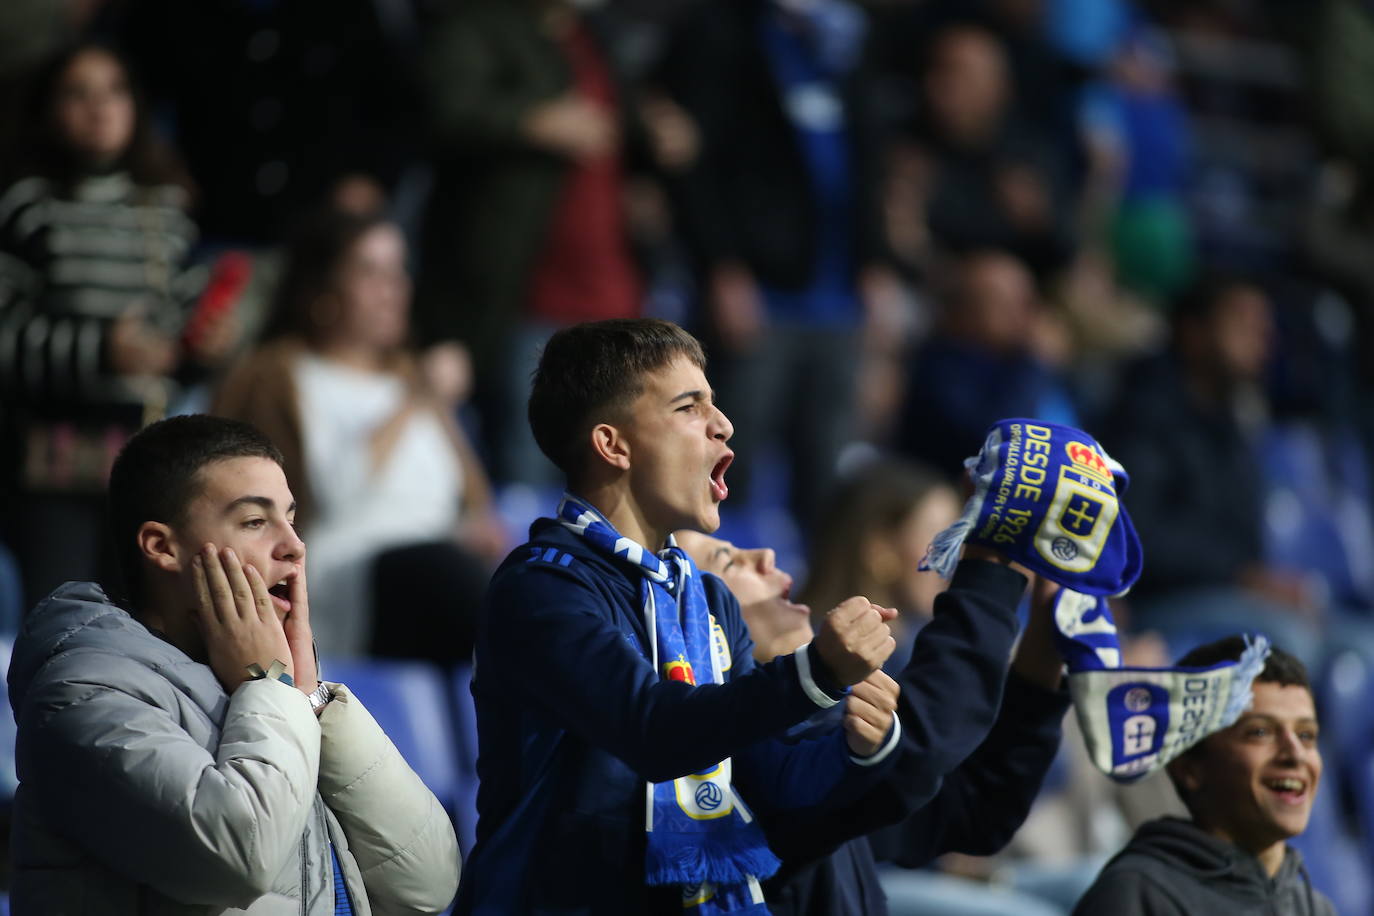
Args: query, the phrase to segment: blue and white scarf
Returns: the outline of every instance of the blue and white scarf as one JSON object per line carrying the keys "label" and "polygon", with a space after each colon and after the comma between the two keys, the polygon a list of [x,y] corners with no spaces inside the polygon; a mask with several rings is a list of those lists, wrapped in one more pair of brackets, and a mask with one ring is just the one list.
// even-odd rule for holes
{"label": "blue and white scarf", "polygon": [[[721,914],[768,914],[759,881],[772,875],[781,864],[768,847],[763,832],[731,785],[731,759],[727,758],[701,772],[659,783],[646,783],[646,884],[678,886],[682,889],[684,910],[702,916]],[[598,510],[566,492],[556,512],[560,523],[603,553],[633,563],[641,573],[641,602],[649,644],[646,656],[661,679],[691,684],[724,682],[725,656],[724,637],[710,612],[701,580],[689,557],[669,538],[666,549],[657,554],[618,532]]]}
{"label": "blue and white scarf", "polygon": [[1252,682],[1262,669],[1270,647],[1264,635],[1250,636],[1240,660],[1207,667],[1140,668],[1123,667],[1116,627],[1105,597],[1086,595],[1064,588],[1054,600],[1055,642],[1068,667],[1070,692],[1089,756],[1100,770],[1120,782],[1132,782],[1159,769],[1207,735],[1233,724],[1250,704]]}
{"label": "blue and white scarf", "polygon": [[1130,483],[1127,473],[1089,434],[1075,428],[1027,419],[1008,419],[991,426],[980,454],[966,461],[974,489],[960,519],[934,539],[920,567],[950,577],[966,542],[987,546],[1063,587],[1054,608],[1056,646],[1068,667],[1070,691],[1087,748],[1095,765],[1114,779],[1128,783],[1157,770],[1202,738],[1233,723],[1250,703],[1250,686],[1268,654],[1268,640],[1256,635],[1239,661],[1206,668],[1124,669],[1117,630],[1105,598],[1125,594],[1139,577],[1143,560],[1140,542],[1120,497]]}

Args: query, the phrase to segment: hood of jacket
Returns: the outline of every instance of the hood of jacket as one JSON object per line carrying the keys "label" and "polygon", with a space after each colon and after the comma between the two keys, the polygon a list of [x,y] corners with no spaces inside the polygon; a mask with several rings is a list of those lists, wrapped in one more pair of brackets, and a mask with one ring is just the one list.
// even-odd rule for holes
{"label": "hood of jacket", "polygon": [[30,688],[43,667],[54,659],[69,653],[116,654],[133,659],[159,672],[183,691],[212,705],[223,696],[208,667],[194,661],[178,648],[158,637],[126,611],[113,604],[97,583],[82,581],[63,584],[36,606],[25,618],[15,642],[7,678],[11,707],[18,716]]}
{"label": "hood of jacket", "polygon": [[1212,912],[1214,907],[1230,904],[1265,902],[1282,903],[1281,912],[1299,914],[1317,913],[1315,897],[1299,851],[1286,845],[1284,858],[1277,873],[1271,878],[1256,857],[1202,830],[1190,821],[1174,818],[1162,818],[1142,825],[1131,841],[1112,863],[1132,861],[1156,873],[1160,883],[1182,891],[1197,902],[1196,912]]}

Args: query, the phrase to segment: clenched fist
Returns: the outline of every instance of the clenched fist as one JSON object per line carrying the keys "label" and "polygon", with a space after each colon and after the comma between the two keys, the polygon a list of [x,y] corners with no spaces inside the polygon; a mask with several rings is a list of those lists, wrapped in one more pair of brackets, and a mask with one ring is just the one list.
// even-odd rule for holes
{"label": "clenched fist", "polygon": [[896,647],[886,622],[895,618],[898,613],[893,609],[880,607],[861,597],[853,597],[843,602],[828,613],[816,637],[814,645],[832,675],[841,687],[857,684],[882,665]]}
{"label": "clenched fist", "polygon": [[872,756],[882,747],[892,725],[900,690],[898,683],[883,671],[877,670],[854,686],[846,701],[844,724],[847,741],[851,751],[858,757]]}

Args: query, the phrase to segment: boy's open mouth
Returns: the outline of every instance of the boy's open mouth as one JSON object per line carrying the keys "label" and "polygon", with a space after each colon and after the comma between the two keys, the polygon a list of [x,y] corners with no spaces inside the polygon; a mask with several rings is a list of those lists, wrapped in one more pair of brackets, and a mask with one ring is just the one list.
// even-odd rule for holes
{"label": "boy's open mouth", "polygon": [[288,579],[283,579],[275,585],[268,589],[269,594],[272,598],[278,610],[284,613],[289,613],[293,607],[290,598],[291,581]]}
{"label": "boy's open mouth", "polygon": [[725,472],[733,459],[733,453],[727,452],[715,465],[710,474],[709,481],[713,497],[718,502],[726,499],[729,491],[724,478]]}
{"label": "boy's open mouth", "polygon": [[1305,797],[1307,790],[1307,785],[1306,781],[1296,777],[1284,777],[1273,779],[1265,780],[1265,786],[1275,793],[1284,801],[1290,804],[1300,803]]}

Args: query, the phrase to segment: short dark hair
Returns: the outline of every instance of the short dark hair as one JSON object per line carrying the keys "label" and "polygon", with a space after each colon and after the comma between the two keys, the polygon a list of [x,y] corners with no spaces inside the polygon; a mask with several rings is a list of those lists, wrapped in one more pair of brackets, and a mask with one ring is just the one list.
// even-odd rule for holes
{"label": "short dark hair", "polygon": [[142,598],[141,556],[136,539],[138,530],[147,520],[176,525],[184,523],[187,508],[201,491],[200,470],[216,461],[244,457],[266,458],[282,465],[283,455],[263,433],[247,423],[209,415],[184,415],[158,421],[141,430],[127,442],[112,465],[108,493],[108,520],[128,600],[136,602]]}
{"label": "short dark hair", "polygon": [[[1262,670],[1256,678],[1256,682],[1276,683],[1282,686],[1299,686],[1311,690],[1310,679],[1305,665],[1296,657],[1276,646],[1271,646],[1269,655]],[[1228,661],[1239,661],[1247,646],[1245,637],[1237,634],[1195,647],[1179,659],[1178,666],[1183,667],[1209,667]]]}
{"label": "short dark hair", "polygon": [[545,455],[573,481],[581,472],[586,459],[585,433],[604,417],[622,410],[644,391],[644,376],[669,365],[675,358],[684,357],[703,370],[706,362],[700,343],[680,326],[660,319],[613,319],[576,325],[556,332],[545,345],[533,379],[528,408],[529,423],[536,442]]}

